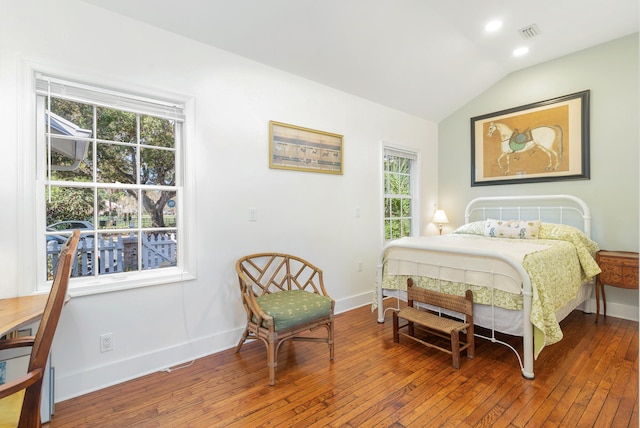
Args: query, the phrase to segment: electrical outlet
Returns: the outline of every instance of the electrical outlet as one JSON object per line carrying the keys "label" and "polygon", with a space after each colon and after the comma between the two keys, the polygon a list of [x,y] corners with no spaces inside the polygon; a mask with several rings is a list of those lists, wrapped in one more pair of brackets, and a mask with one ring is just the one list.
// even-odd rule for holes
{"label": "electrical outlet", "polygon": [[112,333],[106,333],[100,336],[100,351],[103,352],[112,351],[113,349],[113,340]]}
{"label": "electrical outlet", "polygon": [[362,261],[358,261],[358,266],[357,268],[358,272],[362,272],[363,268],[363,263]]}

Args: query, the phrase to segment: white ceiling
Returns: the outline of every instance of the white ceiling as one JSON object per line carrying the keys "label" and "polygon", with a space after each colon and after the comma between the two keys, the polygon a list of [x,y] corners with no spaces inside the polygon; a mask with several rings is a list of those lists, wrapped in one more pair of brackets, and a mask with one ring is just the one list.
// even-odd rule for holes
{"label": "white ceiling", "polygon": [[[225,0],[84,0],[95,5],[355,95],[433,121],[438,122],[511,72],[630,34],[638,31],[638,0]],[[493,18],[501,18],[505,24],[498,33],[486,34],[483,26]],[[535,23],[541,32],[538,36],[525,40],[517,30]],[[530,53],[524,57],[514,58],[511,51],[522,45],[530,47]]]}

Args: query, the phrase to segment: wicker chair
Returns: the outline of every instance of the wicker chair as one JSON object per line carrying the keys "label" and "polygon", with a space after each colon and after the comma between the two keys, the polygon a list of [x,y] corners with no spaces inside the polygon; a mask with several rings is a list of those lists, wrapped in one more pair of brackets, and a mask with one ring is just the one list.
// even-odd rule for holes
{"label": "wicker chair", "polygon": [[[247,317],[247,326],[236,348],[237,353],[247,339],[258,339],[264,342],[267,348],[267,364],[269,369],[270,385],[274,385],[278,350],[284,341],[291,340],[321,342],[328,343],[331,361],[334,357],[334,300],[329,297],[324,287],[322,270],[302,258],[282,253],[260,253],[243,257],[237,261],[236,266],[243,303]],[[305,332],[319,328],[326,328],[326,336],[319,337]]]}
{"label": "wicker chair", "polygon": [[41,426],[40,409],[42,386],[44,372],[54,335],[65,300],[72,268],[72,263],[76,255],[76,250],[81,233],[76,229],[73,234],[62,247],[59,257],[54,279],[36,335],[28,337],[9,338],[4,340],[0,340],[0,350],[32,347],[31,354],[26,374],[14,380],[0,386],[0,426],[16,426],[20,428],[35,428]]}

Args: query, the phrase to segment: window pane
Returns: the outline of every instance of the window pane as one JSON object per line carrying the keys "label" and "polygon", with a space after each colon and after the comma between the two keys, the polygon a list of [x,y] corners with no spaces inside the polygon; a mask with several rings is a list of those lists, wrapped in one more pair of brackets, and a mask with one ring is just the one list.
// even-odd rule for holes
{"label": "window pane", "polygon": [[397,176],[398,175],[389,173],[387,176],[388,178],[388,186],[387,193],[392,194],[398,194],[398,183]]}
{"label": "window pane", "polygon": [[167,120],[149,116],[141,116],[140,121],[140,144],[171,148],[175,148],[175,135],[174,122]]}
{"label": "window pane", "polygon": [[173,151],[145,148],[141,152],[140,179],[140,184],[155,185],[171,185],[175,184],[175,152]]}
{"label": "window pane", "polygon": [[405,198],[401,200],[401,216],[404,217],[410,217],[411,215],[411,200],[406,198]]}
{"label": "window pane", "polygon": [[97,107],[97,139],[137,144],[137,135],[136,114],[109,108]]}
{"label": "window pane", "polygon": [[408,236],[412,235],[411,234],[411,220],[409,219],[404,219],[403,221],[402,219],[401,226],[402,228],[401,237]]}
{"label": "window pane", "polygon": [[391,239],[395,239],[401,237],[401,224],[400,220],[390,220],[391,235]]}
{"label": "window pane", "polygon": [[[51,100],[52,124],[53,132],[60,134],[63,134],[70,130],[64,126],[68,125],[67,121],[79,128],[91,131],[93,130],[93,106],[91,105],[52,97]],[[64,120],[60,123],[55,123],[56,116]],[[45,98],[45,106],[47,102]]]}
{"label": "window pane", "polygon": [[400,205],[400,199],[394,198],[390,199],[391,205],[391,210],[390,217],[399,217],[401,216]]}
{"label": "window pane", "polygon": [[142,263],[142,269],[146,270],[174,266],[176,265],[177,257],[177,235],[174,231],[170,233],[158,231],[142,234],[142,251],[141,255]]}
{"label": "window pane", "polygon": [[123,235],[112,233],[102,233],[98,235],[98,264],[99,274],[110,274],[122,272],[124,267],[124,248]]}
{"label": "window pane", "polygon": [[46,196],[46,206],[47,228],[53,231],[69,231],[79,226],[84,224],[83,229],[93,229],[91,222],[93,218],[93,190],[80,188],[52,186],[48,189]]}
{"label": "window pane", "polygon": [[397,167],[399,172],[405,173],[405,174],[410,172],[411,159],[402,158],[398,157],[397,160]]}
{"label": "window pane", "polygon": [[389,156],[389,171],[393,172],[397,172],[398,170],[398,161],[397,157],[393,156]]}
{"label": "window pane", "polygon": [[115,144],[98,143],[98,148],[97,165],[99,173],[97,175],[97,181],[104,183],[113,183],[117,182],[131,184],[136,184],[136,158],[137,148],[134,146]]}
{"label": "window pane", "polygon": [[[77,246],[77,256],[72,267],[71,277],[86,276],[93,276],[93,245],[94,239],[90,232],[86,232],[82,234]],[[58,233],[48,233],[46,237],[47,266],[46,279],[51,281],[55,274],[55,269],[57,265],[59,255],[62,249],[62,246],[70,235],[70,232],[62,232]]]}
{"label": "window pane", "polygon": [[132,232],[128,234],[121,237],[123,245],[123,264],[122,271],[126,272],[137,271],[138,269],[139,240],[139,234]]}
{"label": "window pane", "polygon": [[407,175],[398,175],[397,178],[397,193],[406,195],[410,194],[410,177]]}
{"label": "window pane", "polygon": [[383,239],[388,240],[393,239],[391,228],[391,224],[390,220],[385,220],[384,225],[385,223],[385,238]]}
{"label": "window pane", "polygon": [[[64,140],[65,143],[72,143],[77,146],[79,159],[72,158],[62,155],[56,151],[55,146],[61,140],[52,139],[51,143],[52,147],[51,156],[51,180],[59,181],[88,182],[93,180],[93,143],[87,142]],[[45,151],[46,158],[45,163],[49,163],[48,155]],[[70,149],[75,150],[76,148]]]}
{"label": "window pane", "polygon": [[142,192],[144,212],[142,220],[142,227],[172,227],[176,225],[177,208],[175,201],[176,191],[149,191],[147,190]]}
{"label": "window pane", "polygon": [[136,225],[136,218],[138,194],[136,190],[128,189],[98,189],[99,219],[99,229],[110,228],[117,228],[119,229],[133,227]]}
{"label": "window pane", "polygon": [[51,113],[45,107],[44,116],[44,127],[46,148],[43,152],[46,158],[47,172],[51,169],[52,179],[57,180],[80,181],[91,181],[93,174],[92,166],[93,154],[92,148],[93,118],[93,107],[89,105],[55,98],[51,98]]}

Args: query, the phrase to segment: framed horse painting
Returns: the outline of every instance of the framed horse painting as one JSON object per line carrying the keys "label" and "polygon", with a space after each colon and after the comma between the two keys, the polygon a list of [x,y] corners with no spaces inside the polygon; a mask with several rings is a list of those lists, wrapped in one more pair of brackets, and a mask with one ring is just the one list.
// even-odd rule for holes
{"label": "framed horse painting", "polygon": [[567,180],[589,179],[589,90],[580,92],[471,118],[471,186]]}

